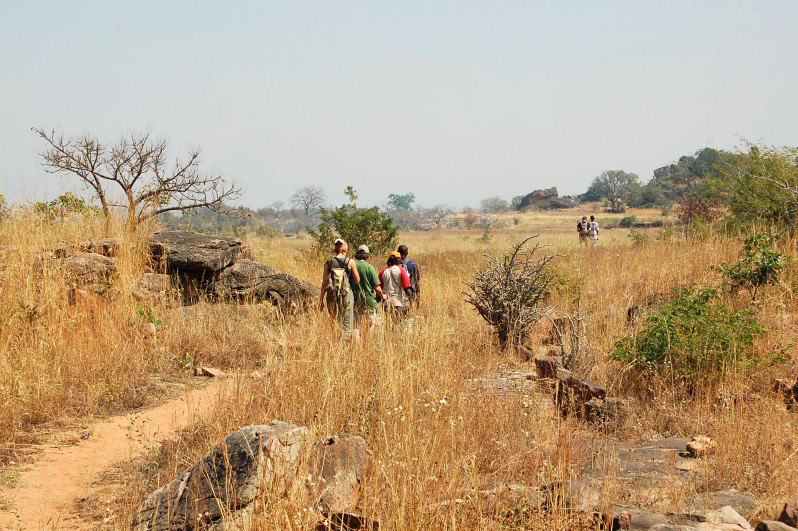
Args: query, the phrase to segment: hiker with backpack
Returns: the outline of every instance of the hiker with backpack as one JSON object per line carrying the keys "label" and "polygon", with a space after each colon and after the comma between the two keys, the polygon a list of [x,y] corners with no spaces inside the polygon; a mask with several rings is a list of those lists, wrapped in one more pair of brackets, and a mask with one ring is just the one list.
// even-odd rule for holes
{"label": "hiker with backpack", "polygon": [[341,238],[335,240],[333,247],[333,257],[325,262],[320,299],[320,309],[324,310],[325,301],[330,315],[337,319],[342,325],[344,337],[349,339],[352,335],[354,320],[354,298],[352,286],[360,283],[360,278],[355,261],[347,258],[348,244]]}
{"label": "hiker with backpack", "polygon": [[401,267],[401,255],[396,251],[392,251],[389,256],[386,268],[381,271],[379,275],[382,290],[385,296],[386,313],[396,320],[400,320],[405,316],[409,299],[413,292],[411,281],[407,271]]}
{"label": "hiker with backpack", "polygon": [[411,259],[408,258],[409,251],[407,245],[400,245],[397,250],[401,258],[400,266],[407,271],[412,287],[412,294],[408,297],[412,306],[417,306],[419,302],[420,292],[420,273],[416,263]]}
{"label": "hiker with backpack", "polygon": [[368,262],[370,251],[367,245],[360,245],[355,254],[356,266],[360,279],[359,284],[353,284],[355,326],[359,326],[363,321],[368,322],[369,329],[373,329],[378,322],[377,304],[385,300],[380,281],[375,268]]}
{"label": "hiker with backpack", "polygon": [[586,216],[583,216],[577,223],[577,229],[579,241],[580,246],[588,246],[589,237],[589,223]]}

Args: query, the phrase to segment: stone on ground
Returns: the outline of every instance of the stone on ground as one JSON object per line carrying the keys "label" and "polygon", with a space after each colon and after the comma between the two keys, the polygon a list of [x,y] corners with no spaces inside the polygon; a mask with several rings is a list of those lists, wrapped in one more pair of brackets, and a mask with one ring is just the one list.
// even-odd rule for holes
{"label": "stone on ground", "polygon": [[188,231],[172,230],[164,230],[154,234],[151,243],[151,252],[154,260],[158,266],[164,268],[168,273],[186,271],[193,272],[216,273],[234,263],[241,249],[241,241],[237,239],[205,235]]}
{"label": "stone on ground", "polygon": [[781,522],[790,526],[794,527],[798,527],[798,498],[794,498],[796,499],[789,500],[784,506],[778,519]]}
{"label": "stone on ground", "polygon": [[318,291],[312,284],[292,276],[280,272],[264,264],[252,260],[242,259],[223,270],[213,287],[214,295],[221,300],[246,301],[269,301],[279,306],[292,307],[299,306],[311,301],[318,295]]}
{"label": "stone on ground", "polygon": [[369,453],[364,438],[357,436],[344,435],[330,437],[314,445],[311,467],[318,490],[319,500],[319,508],[324,514],[335,513],[351,513],[357,508],[361,493],[361,487],[369,462]]}

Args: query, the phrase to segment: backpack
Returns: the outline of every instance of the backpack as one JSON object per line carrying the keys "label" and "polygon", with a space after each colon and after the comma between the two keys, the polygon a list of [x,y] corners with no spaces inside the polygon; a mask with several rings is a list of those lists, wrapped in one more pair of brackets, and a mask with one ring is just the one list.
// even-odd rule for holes
{"label": "backpack", "polygon": [[577,222],[577,230],[580,235],[583,231],[583,224],[580,219],[580,221]]}
{"label": "backpack", "polygon": [[350,261],[349,258],[344,259],[343,264],[341,260],[336,257],[328,261],[329,279],[327,285],[327,293],[328,299],[334,299],[341,302],[349,292],[351,288],[349,278],[348,266]]}

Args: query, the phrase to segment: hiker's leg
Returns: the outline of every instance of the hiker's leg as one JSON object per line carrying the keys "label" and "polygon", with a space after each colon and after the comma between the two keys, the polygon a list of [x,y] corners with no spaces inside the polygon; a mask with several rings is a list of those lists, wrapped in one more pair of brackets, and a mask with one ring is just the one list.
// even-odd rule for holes
{"label": "hiker's leg", "polygon": [[348,339],[352,337],[354,322],[354,298],[351,290],[344,298],[342,302],[341,313],[341,320],[344,338]]}

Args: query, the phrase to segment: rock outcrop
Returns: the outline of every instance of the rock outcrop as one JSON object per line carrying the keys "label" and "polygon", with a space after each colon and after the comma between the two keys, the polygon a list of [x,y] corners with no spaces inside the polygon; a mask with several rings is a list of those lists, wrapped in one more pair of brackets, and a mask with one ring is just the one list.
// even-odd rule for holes
{"label": "rock outcrop", "polygon": [[566,196],[560,197],[556,187],[546,189],[541,189],[535,190],[528,194],[522,197],[517,206],[518,210],[522,210],[532,208],[542,210],[549,210],[565,208],[570,208],[576,205],[576,201],[571,197]]}
{"label": "rock outcrop", "polygon": [[279,306],[294,307],[302,304],[316,297],[319,292],[312,284],[292,276],[280,272],[264,264],[248,259],[242,259],[223,270],[213,285],[213,292],[216,298],[223,300],[240,301],[267,301]]}
{"label": "rock outcrop", "polygon": [[240,240],[233,238],[210,236],[188,231],[176,230],[164,230],[154,234],[151,243],[151,254],[156,266],[162,268],[166,273],[179,272],[198,272],[210,274],[219,272],[234,263],[241,249],[242,244]]}
{"label": "rock outcrop", "polygon": [[343,435],[331,437],[314,445],[308,428],[277,421],[265,425],[250,425],[234,432],[191,467],[168,484],[147,496],[133,520],[132,528],[136,531],[189,530],[201,528],[224,529],[228,520],[247,528],[250,524],[255,503],[273,496],[286,496],[290,487],[304,483],[308,477],[302,474],[304,458],[310,453],[311,475],[311,490],[316,493],[320,515],[329,518],[345,519],[358,505],[363,477],[368,465],[369,455],[363,438]]}

